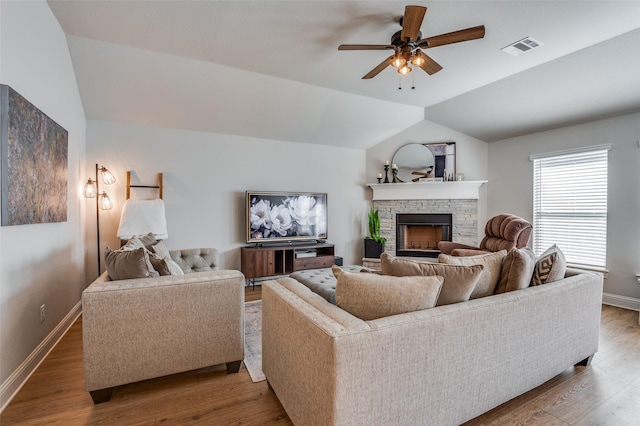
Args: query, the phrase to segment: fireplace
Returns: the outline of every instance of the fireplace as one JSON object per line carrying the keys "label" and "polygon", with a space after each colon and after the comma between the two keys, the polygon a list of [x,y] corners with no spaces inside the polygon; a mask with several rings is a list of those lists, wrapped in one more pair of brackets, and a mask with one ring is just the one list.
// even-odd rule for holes
{"label": "fireplace", "polygon": [[398,213],[396,216],[396,255],[401,256],[424,257],[438,257],[439,253],[438,244],[441,241],[452,241],[452,214],[414,213],[406,214]]}

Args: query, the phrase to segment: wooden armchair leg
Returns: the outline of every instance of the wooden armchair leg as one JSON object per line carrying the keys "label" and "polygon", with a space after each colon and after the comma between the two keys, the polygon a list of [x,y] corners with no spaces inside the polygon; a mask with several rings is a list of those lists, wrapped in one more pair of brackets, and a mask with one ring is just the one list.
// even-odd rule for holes
{"label": "wooden armchair leg", "polygon": [[237,360],[239,361],[230,362],[226,363],[227,373],[229,374],[234,373],[238,373],[241,365],[242,360]]}
{"label": "wooden armchair leg", "polygon": [[595,354],[593,354],[591,355],[578,363],[575,365],[585,366],[589,366],[591,363]]}
{"label": "wooden armchair leg", "polygon": [[97,404],[109,401],[111,397],[113,388],[107,388],[105,389],[96,390],[92,391],[89,391],[94,404]]}

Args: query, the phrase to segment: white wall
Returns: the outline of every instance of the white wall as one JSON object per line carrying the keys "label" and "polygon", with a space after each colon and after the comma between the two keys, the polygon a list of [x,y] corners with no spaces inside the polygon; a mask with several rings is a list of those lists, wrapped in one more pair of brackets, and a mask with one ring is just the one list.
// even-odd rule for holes
{"label": "white wall", "polygon": [[[84,208],[79,199],[80,172],[84,170],[84,158],[86,122],[64,34],[45,1],[17,2],[0,1],[0,81],[10,86],[68,131],[68,193],[67,222],[63,223],[10,226],[0,228],[0,408],[4,405],[63,331],[59,326],[68,315],[79,309],[78,303],[85,285],[84,263]],[[46,303],[46,320],[40,324],[39,306]]]}
{"label": "white wall", "polygon": [[[488,144],[482,141],[427,120],[423,121],[372,147],[367,150],[366,161],[367,166],[366,183],[376,183],[378,173],[384,174],[383,164],[387,161],[391,162],[396,151],[407,143],[430,143],[450,141],[456,142],[456,172],[465,174],[465,180],[488,180]],[[486,195],[487,187],[491,186],[491,181],[481,187],[478,208],[478,225],[479,239],[484,233],[484,228],[487,218]],[[368,189],[367,198],[371,199],[372,191]],[[391,172],[389,174],[391,180]]]}
{"label": "white wall", "polygon": [[[85,179],[94,175],[95,163],[106,166],[116,175],[117,183],[111,186],[102,186],[116,203],[112,211],[101,211],[101,229],[102,251],[106,243],[112,247],[119,243],[116,236],[122,204],[125,198],[125,175],[127,170],[134,171],[133,184],[155,184],[158,171],[164,173],[164,193],[169,235],[166,243],[169,248],[216,247],[221,253],[221,263],[224,268],[240,269],[240,249],[246,239],[245,229],[244,196],[247,190],[328,192],[329,218],[328,240],[336,245],[336,254],[344,258],[345,263],[353,263],[361,258],[362,235],[358,232],[367,213],[364,182],[365,168],[365,151],[319,145],[278,141],[248,137],[140,126],[89,120],[87,131],[87,165]],[[88,279],[97,276],[95,242],[95,220],[87,220],[87,247]],[[96,205],[88,201],[88,217],[94,217]],[[139,198],[155,197],[155,194],[141,194],[133,190]]]}
{"label": "white wall", "polygon": [[78,75],[86,113],[89,119],[157,127],[172,128],[214,133],[229,134],[283,141],[300,142],[364,149],[422,120],[424,113],[422,108],[390,102],[248,71],[182,56],[70,36],[68,40],[72,56]]}
{"label": "white wall", "polygon": [[640,272],[640,227],[638,223],[640,216],[640,114],[626,115],[495,142],[489,143],[489,168],[488,215],[507,211],[532,220],[533,202],[532,162],[528,159],[531,154],[552,152],[571,148],[607,144],[611,144],[612,148],[609,152],[609,161],[607,259],[608,277],[605,281],[605,292],[610,294],[609,299],[619,299],[617,304],[638,309],[640,300],[640,288],[634,275]]}

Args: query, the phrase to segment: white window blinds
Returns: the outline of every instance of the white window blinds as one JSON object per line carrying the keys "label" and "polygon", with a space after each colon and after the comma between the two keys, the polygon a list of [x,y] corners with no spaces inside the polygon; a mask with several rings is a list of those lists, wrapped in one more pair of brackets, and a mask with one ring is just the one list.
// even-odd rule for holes
{"label": "white window blinds", "polygon": [[608,154],[609,146],[599,146],[584,150],[536,156],[532,156],[534,173],[534,204],[533,246],[535,254],[539,256],[555,242],[565,255],[567,262],[579,266],[606,268],[607,218],[607,192]]}

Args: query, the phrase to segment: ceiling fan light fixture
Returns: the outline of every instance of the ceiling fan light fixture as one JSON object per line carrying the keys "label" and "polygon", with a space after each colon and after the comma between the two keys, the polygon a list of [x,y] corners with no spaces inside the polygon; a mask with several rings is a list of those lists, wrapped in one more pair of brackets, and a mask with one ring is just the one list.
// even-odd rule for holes
{"label": "ceiling fan light fixture", "polygon": [[415,66],[420,67],[425,63],[425,60],[422,54],[423,53],[419,51],[415,53],[411,60],[411,64]]}
{"label": "ceiling fan light fixture", "polygon": [[410,73],[412,70],[412,68],[407,65],[406,64],[399,68],[398,68],[397,72],[402,75],[406,75]]}
{"label": "ceiling fan light fixture", "polygon": [[401,54],[401,52],[398,52],[394,57],[391,63],[392,65],[393,66],[399,69],[405,65],[406,65],[406,60]]}

